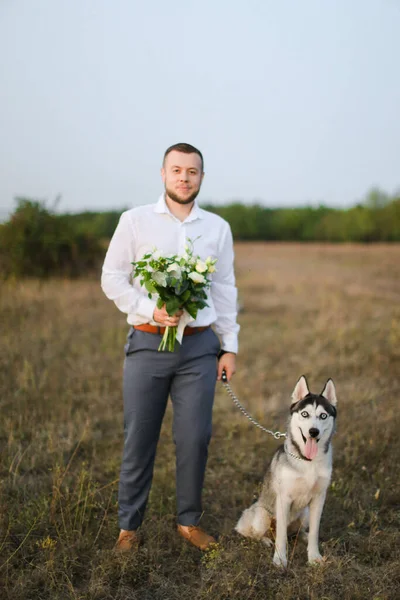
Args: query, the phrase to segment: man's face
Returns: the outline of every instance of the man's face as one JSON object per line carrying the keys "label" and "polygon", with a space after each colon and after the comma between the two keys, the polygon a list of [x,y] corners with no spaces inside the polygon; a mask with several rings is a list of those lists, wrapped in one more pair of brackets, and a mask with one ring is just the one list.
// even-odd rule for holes
{"label": "man's face", "polygon": [[202,162],[200,156],[196,153],[187,154],[174,150],[167,155],[163,168],[161,170],[162,177],[167,195],[171,200],[180,204],[188,204],[194,201],[199,192],[204,174],[202,170]]}

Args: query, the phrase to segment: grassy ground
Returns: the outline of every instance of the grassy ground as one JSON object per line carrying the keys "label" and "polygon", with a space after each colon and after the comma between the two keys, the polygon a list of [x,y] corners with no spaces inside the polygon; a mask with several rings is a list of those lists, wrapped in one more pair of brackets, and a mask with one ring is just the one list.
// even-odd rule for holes
{"label": "grassy ground", "polygon": [[250,504],[260,488],[264,469],[278,443],[246,421],[220,386],[217,391],[212,442],[204,492],[204,528],[219,535],[219,546],[204,555],[177,537],[175,530],[174,448],[171,439],[171,409],[166,414],[159,446],[154,481],[139,554],[118,558],[111,552],[117,533],[117,483],[122,445],[121,375],[126,327],[125,318],[102,294],[97,281],[22,282],[2,284],[0,295],[0,451],[0,597],[16,599],[226,600],[231,599],[398,599],[400,586],[399,486],[400,476],[399,412],[400,368],[400,246],[348,246],[247,244],[237,245],[237,278],[244,310],[240,315],[241,331],[237,373],[232,384],[240,399],[258,419],[269,427],[284,430],[290,395],[299,376],[306,373],[312,391],[320,391],[329,376],[336,382],[339,412],[338,431],[335,437],[334,473],[321,523],[321,548],[328,560],[322,567],[307,567],[305,546],[291,542],[289,571],[281,573],[271,566],[272,551],[260,544],[241,538],[232,531],[242,509]]}

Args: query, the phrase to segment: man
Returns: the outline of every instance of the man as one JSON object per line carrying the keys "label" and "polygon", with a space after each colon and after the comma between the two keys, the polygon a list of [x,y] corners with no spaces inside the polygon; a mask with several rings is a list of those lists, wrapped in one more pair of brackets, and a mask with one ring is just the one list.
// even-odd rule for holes
{"label": "man", "polygon": [[[116,546],[119,552],[136,548],[138,541],[136,531],[142,522],[151,485],[157,443],[169,394],[173,404],[173,434],[176,447],[176,473],[178,532],[198,548],[205,549],[216,540],[198,527],[202,512],[201,497],[211,431],[213,405],[216,379],[220,379],[224,368],[229,380],[235,371],[235,357],[238,347],[237,339],[239,327],[236,321],[236,291],[233,267],[233,245],[230,227],[222,218],[199,208],[196,200],[204,175],[202,153],[190,144],[177,144],[166,149],[161,173],[165,191],[156,204],[137,207],[122,214],[106,255],[102,273],[102,288],[107,297],[115,302],[117,307],[128,315],[127,320],[131,327],[126,345],[123,381],[124,407],[124,446],[119,485],[119,522],[121,530]],[[150,299],[136,277],[131,283],[132,263],[156,247],[164,253],[182,254],[188,239],[194,241],[194,254],[205,260],[209,255],[218,259],[209,292],[208,306],[198,312],[198,317],[185,328],[181,346],[177,341],[175,352],[157,352],[165,326],[177,326],[182,312],[170,317],[164,308],[157,308],[155,299]]]}

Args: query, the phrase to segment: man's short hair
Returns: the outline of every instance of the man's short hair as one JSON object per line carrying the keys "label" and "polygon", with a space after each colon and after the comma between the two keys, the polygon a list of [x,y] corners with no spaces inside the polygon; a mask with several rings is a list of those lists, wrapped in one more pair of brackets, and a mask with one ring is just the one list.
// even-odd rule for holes
{"label": "man's short hair", "polygon": [[188,154],[195,153],[201,158],[202,170],[204,172],[204,161],[202,153],[198,149],[191,145],[186,143],[178,143],[169,147],[165,152],[163,160],[163,165],[165,164],[165,160],[168,154],[173,151],[176,151]]}

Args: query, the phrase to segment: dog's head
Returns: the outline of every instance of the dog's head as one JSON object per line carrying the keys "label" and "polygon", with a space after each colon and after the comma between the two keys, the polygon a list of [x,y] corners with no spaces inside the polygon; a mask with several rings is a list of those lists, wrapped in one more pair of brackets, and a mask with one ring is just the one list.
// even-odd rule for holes
{"label": "dog's head", "polygon": [[292,441],[296,445],[303,456],[308,460],[312,460],[317,456],[318,451],[327,452],[331,437],[335,429],[336,409],[337,401],[335,387],[332,379],[328,379],[323,390],[319,395],[310,393],[306,379],[303,375],[297,383],[293,392],[290,410],[291,415],[289,428]]}

